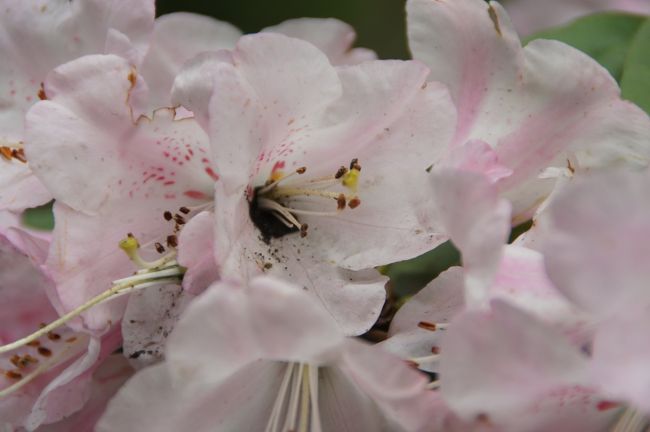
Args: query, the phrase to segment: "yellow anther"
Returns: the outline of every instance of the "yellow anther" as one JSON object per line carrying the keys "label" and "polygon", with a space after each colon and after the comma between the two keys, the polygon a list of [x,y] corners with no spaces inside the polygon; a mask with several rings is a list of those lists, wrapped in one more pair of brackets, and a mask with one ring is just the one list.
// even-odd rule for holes
{"label": "yellow anther", "polygon": [[357,189],[360,173],[359,169],[353,168],[346,173],[342,177],[342,184],[346,187],[352,191],[356,193]]}
{"label": "yellow anther", "polygon": [[126,238],[119,241],[119,246],[128,256],[132,258],[134,254],[137,254],[137,250],[140,246],[136,238],[132,234],[128,234]]}

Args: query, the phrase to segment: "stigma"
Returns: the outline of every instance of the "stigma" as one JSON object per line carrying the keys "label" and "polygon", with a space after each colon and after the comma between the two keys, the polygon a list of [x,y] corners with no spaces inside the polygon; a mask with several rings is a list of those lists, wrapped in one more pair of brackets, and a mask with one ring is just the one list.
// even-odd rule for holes
{"label": "stigma", "polygon": [[290,234],[296,233],[303,237],[307,236],[309,225],[301,221],[302,216],[320,216],[327,217],[336,216],[346,209],[355,209],[362,203],[357,194],[361,169],[358,159],[353,159],[348,166],[341,166],[333,175],[317,178],[310,178],[305,176],[308,168],[302,167],[286,175],[277,163],[264,185],[255,187],[248,195],[249,207],[249,214],[252,221],[262,234],[262,239],[267,243],[273,238],[278,238]]}

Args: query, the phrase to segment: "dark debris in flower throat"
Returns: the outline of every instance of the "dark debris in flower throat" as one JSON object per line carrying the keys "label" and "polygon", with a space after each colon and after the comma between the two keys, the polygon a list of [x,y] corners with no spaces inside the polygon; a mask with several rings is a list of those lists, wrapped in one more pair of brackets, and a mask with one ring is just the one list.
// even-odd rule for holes
{"label": "dark debris in flower throat", "polygon": [[253,223],[261,233],[262,239],[266,244],[269,244],[272,238],[279,238],[289,234],[300,232],[300,228],[293,226],[290,227],[283,223],[276,217],[272,211],[260,208],[258,204],[258,192],[263,186],[255,188],[252,199],[249,203],[249,215]]}
{"label": "dark debris in flower throat", "polygon": [[[261,238],[266,244],[270,244],[271,239],[283,237],[289,234],[299,233],[301,237],[306,237],[308,232],[308,224],[301,222],[300,216],[305,215],[329,217],[336,216],[348,207],[352,209],[356,208],[362,203],[357,195],[357,189],[361,166],[356,158],[351,160],[349,167],[342,166],[332,175],[316,178],[302,178],[308,168],[301,167],[287,174],[282,170],[285,165],[283,161],[277,162],[272,170],[268,179],[264,185],[256,187],[247,193],[249,204],[249,217],[261,234]],[[291,199],[296,197],[322,203],[322,210],[294,207],[291,203]],[[294,181],[286,183],[291,177]]]}

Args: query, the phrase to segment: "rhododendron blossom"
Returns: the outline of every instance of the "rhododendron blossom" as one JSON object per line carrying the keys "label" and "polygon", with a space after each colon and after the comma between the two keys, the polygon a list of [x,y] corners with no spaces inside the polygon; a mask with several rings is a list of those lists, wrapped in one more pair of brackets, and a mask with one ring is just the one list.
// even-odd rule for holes
{"label": "rhododendron blossom", "polygon": [[[88,377],[104,358],[119,345],[119,339],[115,333],[99,338],[64,327],[43,334],[40,338],[16,350],[8,351],[3,350],[0,356],[0,425],[12,428],[24,427],[31,431],[41,424],[56,422],[80,409],[86,401],[87,395]],[[53,320],[57,316],[48,295],[52,293],[54,284],[40,268],[47,249],[47,243],[24,232],[14,229],[7,231],[3,230],[8,236],[0,233],[0,292],[2,308],[0,342],[6,344],[36,330],[45,321]],[[10,241],[8,235],[15,239]]]}
{"label": "rhododendron blossom", "polygon": [[[648,293],[650,248],[650,119],[648,112],[647,17],[605,13],[544,34],[581,46],[588,41],[593,58],[559,41],[536,39],[523,46],[505,9],[493,0],[406,0],[409,60],[377,59],[390,46],[356,47],[354,28],[336,18],[293,18],[244,36],[245,21],[228,22],[190,12],[156,13],[154,0],[0,0],[0,431],[114,431],[415,432],[643,432],[650,424],[650,297]],[[565,21],[589,9],[608,7],[650,12],[635,2],[563,1]],[[540,23],[552,15],[559,2],[538,0]],[[353,15],[383,21],[382,7],[379,3],[373,12]],[[364,24],[362,40],[377,41]],[[601,64],[619,71],[615,80]]]}
{"label": "rhododendron blossom", "polygon": [[535,40],[522,47],[506,13],[498,3],[479,0],[445,1],[411,0],[407,3],[409,43],[415,59],[421,60],[431,68],[430,80],[441,82],[447,86],[456,105],[458,116],[454,140],[447,159],[459,160],[458,152],[467,153],[466,159],[476,157],[476,143],[482,143],[490,157],[473,169],[500,172],[496,184],[502,194],[512,202],[514,224],[525,221],[551,192],[555,184],[554,178],[548,176],[549,168],[569,170],[587,170],[611,166],[646,167],[650,158],[650,120],[647,114],[631,103],[621,100],[619,87],[606,70],[586,55],[560,42],[544,40]]}
{"label": "rhododendron blossom", "polygon": [[[441,241],[430,211],[430,197],[414,184],[425,184],[430,157],[436,153],[430,142],[438,143],[441,149],[450,141],[454,116],[446,91],[438,85],[423,83],[429,70],[415,62],[379,61],[344,67],[332,67],[324,55],[306,42],[277,35],[255,35],[242,38],[234,51],[201,57],[177,78],[174,93],[208,127],[213,161],[220,178],[216,185],[215,255],[223,275],[251,277],[262,272],[287,277],[317,295],[347,333],[356,334],[366,331],[376,319],[384,300],[384,279],[368,268],[416,256]],[[214,92],[207,111],[205,96],[205,83],[214,83]]]}
{"label": "rhododendron blossom", "polygon": [[256,278],[246,288],[227,281],[214,285],[190,306],[168,341],[166,362],[139,372],[115,397],[98,426],[97,431],[134,431],[146,428],[162,431],[175,431],[189,427],[197,431],[219,430],[223,431],[264,430],[273,432],[291,430],[332,431],[422,431],[435,430],[445,411],[434,393],[426,389],[427,379],[396,358],[376,348],[345,338],[330,315],[318,303],[299,288],[267,278]]}
{"label": "rhododendron blossom", "polygon": [[45,96],[41,85],[50,70],[61,64],[86,54],[111,53],[122,55],[135,65],[140,63],[146,52],[148,35],[153,25],[154,13],[154,0],[82,0],[70,2],[57,0],[37,1],[5,1],[0,2],[0,56],[3,60],[0,69],[0,209],[20,210],[48,202],[52,196],[31,173],[24,155],[24,116],[30,106]]}

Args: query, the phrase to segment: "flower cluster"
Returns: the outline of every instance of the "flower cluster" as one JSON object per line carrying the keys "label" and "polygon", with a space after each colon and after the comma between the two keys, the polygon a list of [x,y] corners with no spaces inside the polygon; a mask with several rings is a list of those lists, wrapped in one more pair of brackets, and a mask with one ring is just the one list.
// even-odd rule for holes
{"label": "flower cluster", "polygon": [[[0,390],[0,429],[11,431],[264,431],[268,432],[401,431],[642,431],[650,414],[650,269],[646,267],[650,254],[650,118],[641,108],[621,98],[617,81],[591,57],[558,41],[536,40],[523,46],[501,4],[479,0],[407,0],[406,9],[411,60],[379,60],[372,50],[352,47],[356,33],[336,19],[295,19],[246,36],[230,24],[184,12],[155,18],[154,0],[0,1]],[[383,266],[420,256],[449,240],[462,253],[462,266],[451,267],[418,292],[396,298]],[[19,216],[24,210],[53,201],[54,231],[37,233],[21,223]],[[512,228],[530,220],[533,224],[524,234],[509,242]]]}

